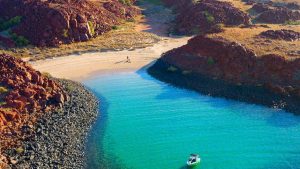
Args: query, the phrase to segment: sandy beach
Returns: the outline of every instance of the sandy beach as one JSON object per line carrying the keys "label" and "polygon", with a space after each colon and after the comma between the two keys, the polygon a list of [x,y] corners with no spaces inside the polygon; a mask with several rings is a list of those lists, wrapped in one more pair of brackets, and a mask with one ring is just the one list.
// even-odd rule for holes
{"label": "sandy beach", "polygon": [[[141,5],[141,8],[147,13],[144,19],[140,20],[136,25],[134,29],[138,32],[149,32],[161,37],[162,40],[150,47],[143,48],[132,50],[97,52],[93,52],[81,54],[76,54],[50,59],[35,61],[30,63],[34,68],[40,71],[50,73],[53,77],[69,79],[77,81],[81,81],[91,76],[91,75],[103,72],[118,71],[127,71],[125,70],[135,71],[152,63],[162,55],[163,53],[186,44],[191,37],[169,37],[168,32],[169,24],[174,17],[171,10],[162,7],[157,10],[156,5],[146,3]],[[128,62],[127,57],[129,57],[130,62]]]}
{"label": "sandy beach", "polygon": [[[30,63],[34,68],[42,72],[48,72],[53,76],[59,78],[64,78],[79,81],[81,81],[96,73],[103,72],[112,71],[137,70],[151,63],[160,57],[163,53],[167,51],[181,46],[187,43],[189,37],[183,37],[179,38],[165,38],[153,46],[141,49],[131,50],[133,51],[126,50],[120,51],[98,52],[88,53],[77,55],[71,55],[52,59],[42,60]],[[127,60],[127,56],[129,57],[130,63]]]}

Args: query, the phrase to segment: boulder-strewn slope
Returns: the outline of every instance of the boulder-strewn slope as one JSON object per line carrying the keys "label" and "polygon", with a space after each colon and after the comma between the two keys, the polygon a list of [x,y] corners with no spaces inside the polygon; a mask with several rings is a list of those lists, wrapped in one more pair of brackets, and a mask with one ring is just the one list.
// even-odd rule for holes
{"label": "boulder-strewn slope", "polygon": [[[257,56],[254,52],[235,42],[231,42],[222,38],[210,38],[203,36],[197,36],[190,40],[187,45],[181,47],[165,53],[151,71],[159,70],[163,66],[170,74],[174,73],[178,73],[182,76],[188,76],[189,72],[194,75],[206,77],[210,79],[217,79],[236,87],[232,87],[233,91],[219,84],[206,87],[211,89],[215,95],[222,95],[222,93],[227,97],[235,99],[243,98],[242,100],[274,106],[273,101],[279,104],[278,100],[282,101],[281,107],[296,113],[300,113],[300,59],[297,59],[289,61],[281,56],[272,54],[261,56]],[[206,83],[208,82],[188,79],[186,85],[203,91],[199,87],[202,83]],[[256,96],[255,92],[251,93],[249,88],[244,90],[245,94],[241,93],[232,94],[241,86],[252,86],[256,91],[256,87],[259,89]],[[269,95],[270,93],[274,94],[274,97]],[[264,95],[264,92],[269,93]],[[169,76],[167,73],[165,76]]]}
{"label": "boulder-strewn slope", "polygon": [[57,107],[62,107],[63,103],[69,98],[57,83],[41,74],[40,72],[36,71],[24,62],[9,55],[2,54],[0,57],[0,124],[0,133],[1,147],[5,147],[7,148],[16,144],[18,140],[10,140],[14,137],[19,135],[22,139],[22,129],[28,125],[32,125],[39,115]]}
{"label": "boulder-strewn slope", "polygon": [[221,30],[216,24],[234,25],[238,25],[242,24],[249,25],[250,23],[250,18],[247,14],[236,8],[232,6],[232,4],[215,0],[203,0],[199,1],[189,0],[163,0],[168,6],[172,6],[178,14],[176,21],[175,31],[178,33],[189,34],[202,33],[213,32],[217,32]]}
{"label": "boulder-strewn slope", "polygon": [[63,43],[69,43],[81,41],[86,41],[91,38],[104,33],[112,29],[112,27],[119,24],[122,19],[132,19],[135,15],[139,14],[139,10],[136,8],[122,3],[117,0],[112,0],[104,2],[97,1],[77,0],[12,0],[0,0],[0,19],[8,20],[17,16],[21,17],[20,22],[10,29],[18,36],[22,36],[29,40],[31,44],[42,46],[56,46]]}

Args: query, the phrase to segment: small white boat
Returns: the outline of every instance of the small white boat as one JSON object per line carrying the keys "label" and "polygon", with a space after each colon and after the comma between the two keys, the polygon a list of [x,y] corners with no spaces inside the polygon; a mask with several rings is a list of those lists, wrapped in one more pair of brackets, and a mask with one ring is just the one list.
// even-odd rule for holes
{"label": "small white boat", "polygon": [[201,160],[198,154],[191,154],[187,162],[187,165],[191,167],[194,166],[195,166],[199,164]]}

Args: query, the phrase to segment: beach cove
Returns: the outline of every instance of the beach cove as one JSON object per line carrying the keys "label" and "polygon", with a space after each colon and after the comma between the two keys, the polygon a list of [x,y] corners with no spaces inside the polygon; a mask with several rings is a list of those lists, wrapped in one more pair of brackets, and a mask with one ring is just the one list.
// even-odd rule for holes
{"label": "beach cove", "polygon": [[167,28],[163,23],[154,18],[148,18],[149,20],[136,26],[137,31],[143,31],[155,33],[161,37],[161,41],[149,47],[138,49],[115,50],[103,52],[91,52],[32,62],[33,67],[42,72],[47,72],[56,77],[69,79],[81,82],[96,95],[100,102],[99,115],[89,134],[86,144],[86,154],[87,168],[116,169],[130,168],[135,169],[159,169],[163,168],[186,169],[185,163],[190,153],[199,153],[202,159],[201,165],[195,168],[217,169],[231,169],[235,168],[252,169],[267,169],[272,168],[279,169],[294,168],[298,169],[300,149],[300,117],[282,110],[269,108],[262,106],[216,97],[207,96],[189,90],[178,88],[166,83],[159,81],[147,74],[147,69],[166,52],[186,44],[191,37],[170,37],[166,34]]}

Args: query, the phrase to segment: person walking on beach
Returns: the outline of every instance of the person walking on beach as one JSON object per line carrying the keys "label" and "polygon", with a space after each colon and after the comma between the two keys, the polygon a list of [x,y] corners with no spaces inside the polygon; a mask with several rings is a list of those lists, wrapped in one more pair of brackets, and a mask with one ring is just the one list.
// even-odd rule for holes
{"label": "person walking on beach", "polygon": [[129,56],[127,56],[127,60],[126,61],[127,63],[131,63]]}

